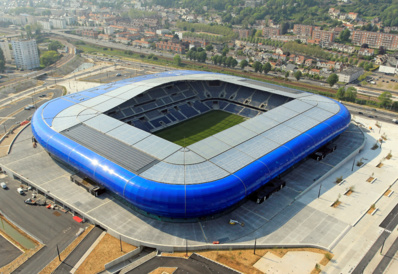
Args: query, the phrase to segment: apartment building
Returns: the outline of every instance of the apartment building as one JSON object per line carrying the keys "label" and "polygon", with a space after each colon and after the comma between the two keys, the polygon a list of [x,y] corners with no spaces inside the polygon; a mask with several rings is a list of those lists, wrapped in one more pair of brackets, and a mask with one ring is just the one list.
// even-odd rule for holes
{"label": "apartment building", "polygon": [[12,41],[12,45],[14,58],[15,59],[16,67],[22,69],[31,69],[38,68],[40,65],[38,50],[36,42],[34,39],[30,40]]}
{"label": "apartment building", "polygon": [[318,29],[314,29],[312,33],[312,39],[314,40],[318,40],[323,43],[329,43],[334,41],[335,35],[333,31],[327,31]]}
{"label": "apartment building", "polygon": [[281,35],[280,33],[280,29],[278,28],[264,27],[263,30],[263,35],[265,38],[269,38],[273,36],[277,36]]}
{"label": "apartment building", "polygon": [[352,32],[351,39],[353,44],[357,45],[368,44],[369,47],[373,48],[377,48],[381,46],[389,50],[397,50],[398,48],[398,35],[394,34],[380,33],[376,32],[362,31],[358,31],[356,30]]}
{"label": "apartment building", "polygon": [[293,28],[293,33],[300,36],[311,37],[312,35],[313,30],[313,26],[307,25],[295,24]]}

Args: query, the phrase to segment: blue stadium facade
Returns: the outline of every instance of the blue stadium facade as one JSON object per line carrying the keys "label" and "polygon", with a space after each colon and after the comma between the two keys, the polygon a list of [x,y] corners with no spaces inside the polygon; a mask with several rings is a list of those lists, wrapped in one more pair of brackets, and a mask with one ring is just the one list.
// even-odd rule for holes
{"label": "blue stadium facade", "polygon": [[[125,199],[142,211],[158,216],[172,218],[196,218],[220,213],[241,201],[250,194],[342,133],[350,124],[350,112],[341,104],[333,100],[320,96],[237,77],[211,73],[190,71],[174,71],[129,79],[54,99],[40,107],[32,117],[32,130],[36,139],[49,154]],[[150,133],[189,118],[214,109],[230,110],[250,119],[214,137],[210,137],[187,148],[182,148]]]}

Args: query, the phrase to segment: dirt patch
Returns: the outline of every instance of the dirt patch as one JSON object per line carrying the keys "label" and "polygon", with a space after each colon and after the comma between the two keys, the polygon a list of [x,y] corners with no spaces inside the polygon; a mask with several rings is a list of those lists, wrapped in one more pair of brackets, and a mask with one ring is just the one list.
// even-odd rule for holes
{"label": "dirt patch", "polygon": [[57,211],[56,211],[52,214],[58,217],[61,216],[61,213]]}
{"label": "dirt patch", "polygon": [[326,252],[325,255],[320,262],[321,265],[326,266],[331,260],[334,256],[333,254]]}
{"label": "dirt patch", "polygon": [[312,274],[318,274],[322,271],[320,270],[322,269],[318,268],[319,269],[315,268],[309,273]]}
{"label": "dirt patch", "polygon": [[176,267],[160,267],[151,272],[148,274],[170,274],[174,273],[177,269]]}
{"label": "dirt patch", "polygon": [[[65,248],[65,250],[61,252],[60,256],[63,261],[76,247],[94,227],[95,226],[91,225],[88,228],[72,242],[69,246]],[[48,274],[53,273],[53,272],[61,263],[59,260],[58,256],[52,260],[45,268],[44,267],[40,273],[41,274]]]}
{"label": "dirt patch", "polygon": [[105,270],[105,264],[106,264],[131,251],[136,249],[138,247],[122,242],[123,251],[121,251],[120,240],[108,234],[106,234],[77,270],[75,273],[98,273]]}
{"label": "dirt patch", "polygon": [[346,191],[347,192],[343,195],[349,196],[354,192],[351,190],[350,190]]}
{"label": "dirt patch", "polygon": [[[244,273],[264,273],[259,270],[253,266],[256,262],[268,252],[272,253],[279,257],[283,257],[287,253],[290,251],[304,251],[318,253],[322,254],[326,254],[327,252],[323,250],[314,248],[275,248],[271,249],[256,249],[256,254],[254,254],[253,249],[226,250],[208,251],[199,251],[194,253],[199,254],[211,260],[215,261]],[[186,258],[184,252],[171,253],[173,254],[167,253],[168,254],[163,253],[162,256],[168,256]],[[193,252],[188,252],[189,257]]]}
{"label": "dirt patch", "polygon": [[372,177],[370,177],[365,181],[369,182],[372,182],[374,179],[374,177],[370,176]]}
{"label": "dirt patch", "polygon": [[384,196],[388,196],[391,192],[390,188],[389,190],[387,190],[384,194]]}
{"label": "dirt patch", "polygon": [[331,206],[331,207],[336,208],[341,204],[341,201],[338,201],[334,202]]}
{"label": "dirt patch", "polygon": [[377,209],[375,207],[371,207],[367,212],[367,214],[371,214]]}

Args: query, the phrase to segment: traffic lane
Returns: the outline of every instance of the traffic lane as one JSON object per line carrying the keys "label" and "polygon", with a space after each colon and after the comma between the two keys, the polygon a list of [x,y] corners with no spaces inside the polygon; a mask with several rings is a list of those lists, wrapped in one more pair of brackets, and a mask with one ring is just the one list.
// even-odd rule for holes
{"label": "traffic lane", "polygon": [[23,253],[1,235],[0,236],[0,268],[10,263],[11,262],[20,255]]}
{"label": "traffic lane", "polygon": [[[54,93],[54,95],[51,99],[62,96],[63,89],[52,89],[45,91],[41,92],[34,95],[32,101],[32,97],[27,97],[18,101],[14,104],[9,104],[8,107],[5,107],[0,110],[0,117],[15,117],[11,119],[0,118],[0,121],[4,121],[0,125],[0,130],[5,132],[14,125],[27,119],[32,116],[35,110],[50,99],[50,97],[39,97],[42,95],[46,95],[50,93]],[[29,110],[25,110],[24,108],[29,105],[33,105],[37,107]]]}

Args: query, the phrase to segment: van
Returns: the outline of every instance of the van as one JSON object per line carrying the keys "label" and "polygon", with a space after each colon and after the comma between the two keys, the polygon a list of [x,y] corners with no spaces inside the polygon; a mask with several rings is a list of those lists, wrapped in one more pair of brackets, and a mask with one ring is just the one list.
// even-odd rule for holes
{"label": "van", "polygon": [[6,189],[7,189],[7,187],[6,183],[2,182],[0,184],[1,188]]}
{"label": "van", "polygon": [[17,192],[21,195],[24,195],[25,193],[23,189],[24,188],[17,188]]}

